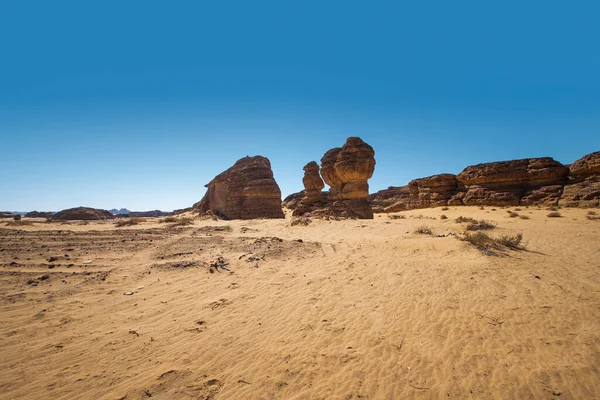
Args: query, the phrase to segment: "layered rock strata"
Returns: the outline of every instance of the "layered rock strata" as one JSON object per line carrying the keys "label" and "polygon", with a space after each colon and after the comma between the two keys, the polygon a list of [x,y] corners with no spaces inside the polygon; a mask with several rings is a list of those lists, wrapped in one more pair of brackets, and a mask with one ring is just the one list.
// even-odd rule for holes
{"label": "layered rock strata", "polygon": [[274,178],[270,162],[267,158],[259,156],[241,158],[230,168],[218,175],[206,185],[207,191],[201,201],[195,204],[193,208],[201,213],[209,211],[226,219],[284,218],[281,203],[281,191]]}
{"label": "layered rock strata", "polygon": [[558,204],[565,207],[600,207],[600,151],[589,154],[574,162],[570,167],[570,174],[568,182],[564,187],[563,192]]}
{"label": "layered rock strata", "polygon": [[76,208],[67,209],[56,213],[52,217],[53,220],[101,220],[114,219],[115,217],[113,214],[106,210],[101,209],[97,209],[86,207],[78,207]]}

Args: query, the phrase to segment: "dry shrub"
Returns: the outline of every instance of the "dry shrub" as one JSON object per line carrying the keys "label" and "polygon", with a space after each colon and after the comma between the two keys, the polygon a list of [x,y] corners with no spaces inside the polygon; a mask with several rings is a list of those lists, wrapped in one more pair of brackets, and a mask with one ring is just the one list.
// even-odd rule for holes
{"label": "dry shrub", "polygon": [[495,224],[491,222],[483,220],[479,220],[479,221],[472,222],[468,225],[466,229],[470,231],[483,230],[490,230],[496,228]]}
{"label": "dry shrub", "polygon": [[509,235],[503,235],[499,238],[494,240],[497,242],[497,243],[505,247],[512,249],[522,249],[521,244],[523,237],[524,236],[520,233],[513,236]]}
{"label": "dry shrub", "polygon": [[405,219],[406,217],[407,216],[403,215],[399,214],[401,215],[388,215],[388,218],[391,219]]}
{"label": "dry shrub", "polygon": [[548,213],[547,216],[548,217],[553,218],[557,218],[562,216],[561,215],[559,212],[555,211]]}
{"label": "dry shrub", "polygon": [[170,228],[176,227],[183,226],[191,225],[193,223],[193,219],[188,217],[186,217],[182,218],[176,219],[176,222],[170,224],[169,227]]}
{"label": "dry shrub", "polygon": [[588,210],[587,215],[593,215],[591,216],[598,214],[594,211],[589,211]]}
{"label": "dry shrub", "polygon": [[[463,240],[473,245],[479,249],[486,252],[489,255],[494,254],[493,250],[499,250],[503,247],[513,250],[521,250],[526,247],[521,245],[524,236],[520,233],[515,235],[503,235],[498,238],[493,238],[482,232],[478,232],[473,234],[469,233],[466,233]],[[487,250],[492,250],[491,253]]]}
{"label": "dry shrub", "polygon": [[444,208],[440,209],[444,211],[449,210],[449,207],[443,207]]}
{"label": "dry shrub", "polygon": [[429,227],[425,226],[421,226],[415,230],[415,233],[419,234],[428,235],[432,235],[433,233],[431,229]]}
{"label": "dry shrub", "polygon": [[444,220],[449,218],[445,215],[441,215],[440,218],[440,220]]}
{"label": "dry shrub", "polygon": [[509,210],[509,211],[506,212],[508,213],[510,218],[515,218],[519,216],[519,214],[515,212]]}
{"label": "dry shrub", "polygon": [[520,215],[519,218],[525,220],[530,219],[530,217],[526,215]]}
{"label": "dry shrub", "polygon": [[168,216],[158,222],[163,223],[174,223],[178,221],[178,218],[177,218],[173,216]]}
{"label": "dry shrub", "polygon": [[514,210],[515,212],[520,211],[522,211],[521,208],[515,208]]}
{"label": "dry shrub", "polygon": [[122,219],[115,223],[116,227],[133,226],[145,221],[143,218],[137,217],[131,217],[133,218]]}
{"label": "dry shrub", "polygon": [[457,223],[463,223],[468,222],[473,223],[478,222],[473,218],[460,216],[454,221]]}
{"label": "dry shrub", "polygon": [[595,213],[593,214],[588,215],[585,217],[589,220],[600,220],[600,216],[595,215]]}

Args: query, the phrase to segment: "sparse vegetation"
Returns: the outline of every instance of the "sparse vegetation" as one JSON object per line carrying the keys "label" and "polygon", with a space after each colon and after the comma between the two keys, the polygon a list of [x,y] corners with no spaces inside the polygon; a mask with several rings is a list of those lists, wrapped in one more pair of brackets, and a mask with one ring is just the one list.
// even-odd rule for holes
{"label": "sparse vegetation", "polygon": [[419,234],[428,235],[432,235],[433,233],[431,229],[427,226],[421,226],[415,230],[415,233]]}
{"label": "sparse vegetation", "polygon": [[444,207],[440,210],[445,211],[449,210],[449,207]]}
{"label": "sparse vegetation", "polygon": [[312,221],[310,218],[302,217],[300,218],[296,218],[291,221],[291,226],[296,226],[300,225],[301,226],[305,226],[309,225]]}
{"label": "sparse vegetation", "polygon": [[515,218],[519,216],[519,214],[515,212],[508,210],[507,213],[508,213],[510,218]]}
{"label": "sparse vegetation", "polygon": [[405,219],[406,217],[406,216],[401,214],[391,215],[388,214],[388,218],[391,219]]}
{"label": "sparse vegetation", "polygon": [[521,208],[515,208],[514,210],[515,212],[522,211]]}
{"label": "sparse vegetation", "polygon": [[559,213],[560,212],[554,211],[547,214],[547,217],[552,218],[557,218],[563,216]]}
{"label": "sparse vegetation", "polygon": [[161,223],[174,223],[178,221],[178,218],[177,218],[173,216],[169,216],[164,218],[159,221]]}
{"label": "sparse vegetation", "polygon": [[588,210],[587,215],[593,215],[591,216],[598,214],[594,211],[589,211]]}
{"label": "sparse vegetation", "polygon": [[471,244],[489,255],[493,254],[493,250],[500,250],[503,248],[507,248],[513,250],[521,250],[526,247],[521,245],[524,236],[520,233],[515,235],[503,235],[498,238],[493,238],[482,232],[478,232],[473,234],[469,233],[466,233],[463,240]]}
{"label": "sparse vegetation", "polygon": [[526,215],[519,215],[519,218],[525,220],[531,219],[530,218],[530,217]]}
{"label": "sparse vegetation", "polygon": [[12,220],[14,221],[9,221],[4,224],[7,226],[24,226],[33,225],[34,223],[34,221],[22,220]]}
{"label": "sparse vegetation", "polygon": [[499,238],[494,240],[497,242],[497,243],[505,247],[512,249],[522,249],[521,244],[523,237],[524,236],[520,233],[513,236],[509,235],[503,235]]}
{"label": "sparse vegetation", "polygon": [[176,221],[174,222],[169,225],[170,228],[183,226],[190,225],[193,223],[193,219],[188,217],[184,217],[182,218],[176,218]]}
{"label": "sparse vegetation", "polygon": [[440,220],[444,220],[449,218],[445,215],[441,215],[440,218]]}
{"label": "sparse vegetation", "polygon": [[478,220],[480,221],[475,221],[470,223],[467,227],[466,229],[470,231],[483,230],[490,230],[496,228],[496,225],[491,222],[483,220]]}
{"label": "sparse vegetation", "polygon": [[473,218],[460,216],[454,221],[457,223],[467,223],[465,222],[473,223],[478,222]]}
{"label": "sparse vegetation", "polygon": [[128,218],[120,220],[115,223],[116,227],[133,226],[145,221],[143,218],[138,217],[134,217],[132,218]]}

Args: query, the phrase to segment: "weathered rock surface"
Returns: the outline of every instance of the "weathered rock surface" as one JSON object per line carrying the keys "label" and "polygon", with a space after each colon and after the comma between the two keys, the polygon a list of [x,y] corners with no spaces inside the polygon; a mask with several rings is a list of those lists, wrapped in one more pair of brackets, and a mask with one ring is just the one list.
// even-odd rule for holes
{"label": "weathered rock surface", "polygon": [[97,209],[86,207],[78,207],[76,208],[67,209],[56,213],[52,217],[53,220],[101,220],[114,219],[115,217],[113,214],[106,210],[101,209]]}
{"label": "weathered rock surface", "polygon": [[558,204],[565,207],[600,207],[600,152],[595,152],[585,156],[571,164],[568,184],[565,186]]}
{"label": "weathered rock surface", "polygon": [[280,218],[285,218],[281,206],[281,191],[274,178],[270,162],[267,158],[259,156],[241,158],[230,168],[217,176],[205,186],[209,188],[202,200],[194,205],[194,209],[202,213],[209,211],[228,219]]}
{"label": "weathered rock surface", "polygon": [[458,186],[458,182],[456,176],[452,174],[439,174],[424,178],[416,179],[409,182],[409,190],[410,194],[408,206],[409,209],[443,206],[446,206],[457,190]]}
{"label": "weathered rock surface", "polygon": [[305,192],[303,189],[302,191],[290,194],[283,200],[282,205],[284,207],[292,210],[296,209],[298,205],[302,200],[305,196]]}
{"label": "weathered rock surface", "polygon": [[[521,198],[525,196],[525,205],[535,204],[556,205],[561,193],[561,188],[566,182],[569,171],[568,168],[551,158],[547,157],[487,163],[466,167],[457,177],[460,185],[465,186],[465,192],[461,202],[466,205],[485,205],[512,206],[521,204]],[[554,188],[545,188],[552,185]]]}
{"label": "weathered rock surface", "polygon": [[[368,201],[370,202],[373,212],[376,213],[384,212],[386,208],[398,203],[398,211],[405,209],[410,195],[408,185],[397,187],[391,186],[386,189],[381,190],[368,196]],[[404,204],[404,206],[400,205]]]}

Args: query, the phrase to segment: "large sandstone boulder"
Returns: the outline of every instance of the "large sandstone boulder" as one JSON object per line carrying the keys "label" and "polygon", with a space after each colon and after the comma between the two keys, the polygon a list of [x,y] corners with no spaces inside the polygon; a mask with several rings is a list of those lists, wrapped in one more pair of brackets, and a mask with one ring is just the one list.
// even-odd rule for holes
{"label": "large sandstone boulder", "polygon": [[56,213],[52,217],[53,220],[103,220],[114,219],[115,217],[113,214],[106,210],[101,209],[97,209],[86,207],[78,207],[76,208],[67,209]]}
{"label": "large sandstone boulder", "polygon": [[569,182],[564,188],[558,204],[565,207],[600,207],[600,152],[595,152],[585,156],[571,164],[570,171]]}
{"label": "large sandstone boulder", "polygon": [[217,176],[205,186],[209,188],[202,200],[194,205],[194,209],[202,213],[209,211],[228,219],[280,218],[285,218],[281,206],[281,191],[274,178],[270,162],[267,158],[260,156],[246,157],[239,160],[230,168]]}
{"label": "large sandstone boulder", "polygon": [[368,181],[373,175],[375,164],[374,151],[372,147],[357,137],[349,137],[342,148],[334,148],[325,153],[321,161],[321,174],[324,180],[331,188],[328,198],[328,212],[332,214],[367,219],[373,219],[373,213],[368,200]]}
{"label": "large sandstone boulder", "polygon": [[302,201],[303,203],[308,204],[316,204],[321,205],[322,197],[321,193],[325,185],[319,173],[319,166],[314,160],[305,165],[303,169],[305,172],[303,179],[303,183],[305,188],[305,196]]}
{"label": "large sandstone boulder", "polygon": [[284,207],[292,210],[296,209],[298,205],[302,200],[305,196],[305,192],[303,189],[302,191],[290,194],[282,201],[282,206]]}
{"label": "large sandstone boulder", "polygon": [[[509,206],[521,204],[521,199],[524,195],[527,203],[536,204],[534,198],[544,198],[543,203],[548,205],[557,203],[562,191],[556,187],[564,185],[568,175],[568,168],[551,158],[547,157],[487,163],[467,167],[457,176],[458,182],[466,188],[462,201],[464,205],[486,205]],[[536,192],[545,186],[555,186],[555,189],[545,189],[541,192]]]}

